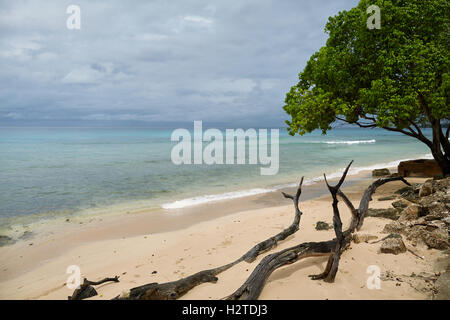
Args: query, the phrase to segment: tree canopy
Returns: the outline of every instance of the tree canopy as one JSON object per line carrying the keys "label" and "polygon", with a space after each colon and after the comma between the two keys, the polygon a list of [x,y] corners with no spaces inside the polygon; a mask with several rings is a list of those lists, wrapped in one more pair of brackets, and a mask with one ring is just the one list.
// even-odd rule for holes
{"label": "tree canopy", "polygon": [[[348,11],[339,12],[336,16],[330,17],[325,27],[325,31],[329,36],[325,46],[312,55],[303,71],[299,75],[299,81],[286,95],[284,110],[292,117],[291,121],[286,121],[290,134],[303,134],[319,129],[325,134],[330,129],[333,122],[339,120],[367,128],[379,127],[387,130],[399,132],[417,138],[429,146],[435,158],[444,169],[444,173],[449,173],[450,146],[448,141],[449,131],[443,132],[442,123],[450,120],[449,94],[450,90],[449,62],[450,36],[450,2],[446,0],[361,0],[356,7]],[[372,5],[377,5],[381,10],[381,29],[369,29],[366,22],[372,13],[367,13],[367,8]],[[425,125],[432,126],[434,135],[431,140],[424,135],[421,129]]]}

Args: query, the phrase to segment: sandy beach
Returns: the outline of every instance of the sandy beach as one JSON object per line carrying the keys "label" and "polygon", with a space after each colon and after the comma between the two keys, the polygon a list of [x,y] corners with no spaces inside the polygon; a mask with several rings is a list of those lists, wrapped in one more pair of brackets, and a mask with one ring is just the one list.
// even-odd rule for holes
{"label": "sandy beach", "polygon": [[[69,275],[65,271],[70,264],[80,266],[82,276],[94,281],[107,277],[120,276],[120,283],[107,283],[96,287],[99,295],[92,299],[111,299],[127,289],[148,283],[173,281],[196,272],[228,263],[236,259],[257,243],[279,232],[291,223],[294,215],[293,205],[277,192],[221,203],[192,207],[184,212],[160,213],[136,213],[62,223],[58,226],[42,231],[33,238],[0,248],[0,299],[65,299],[74,292],[64,285]],[[409,252],[397,255],[379,253],[380,244],[352,243],[342,256],[339,270],[335,283],[329,284],[322,281],[311,281],[308,275],[323,272],[328,257],[308,258],[277,270],[271,275],[259,299],[430,299],[429,283],[410,274],[433,275],[445,267],[440,261],[446,257],[438,250],[414,247],[414,252],[425,258],[423,260]],[[273,252],[307,241],[317,241],[333,239],[334,230],[319,231],[314,228],[317,221],[332,222],[331,197],[325,193],[325,184],[321,182],[306,188],[299,204],[303,214],[299,230],[269,252]],[[246,279],[266,253],[251,263],[242,262],[218,276],[219,282],[202,284],[186,294],[182,299],[221,299],[236,290]],[[367,172],[349,180],[343,190],[357,206],[364,190],[373,180]],[[387,273],[400,277],[402,281],[381,281],[381,289],[369,290],[365,284],[370,274],[366,273],[367,266],[378,265],[383,276]],[[392,182],[378,188],[370,208],[388,208],[392,201],[377,201],[378,198],[389,195],[404,185],[400,182]],[[368,217],[359,233],[373,235],[381,239],[385,236],[381,231],[390,220]],[[345,227],[350,220],[350,213],[344,204],[340,203],[341,216]],[[413,183],[425,181],[419,178],[407,179]],[[408,248],[412,245],[405,241]]]}

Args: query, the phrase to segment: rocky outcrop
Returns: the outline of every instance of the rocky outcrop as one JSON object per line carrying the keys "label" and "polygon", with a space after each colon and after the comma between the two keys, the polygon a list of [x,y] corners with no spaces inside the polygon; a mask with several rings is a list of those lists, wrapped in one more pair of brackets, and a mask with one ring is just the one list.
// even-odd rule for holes
{"label": "rocky outcrop", "polygon": [[372,171],[372,175],[373,177],[377,177],[386,176],[391,174],[389,170],[390,169],[384,168],[380,169],[376,169]]}
{"label": "rocky outcrop", "polygon": [[432,177],[437,176],[443,174],[441,169],[435,160],[423,159],[418,160],[402,161],[398,166],[398,172],[400,176],[407,177]]}
{"label": "rocky outcrop", "polygon": [[[450,213],[449,209],[450,203],[450,178],[435,180],[432,179],[428,180],[422,185],[416,185],[412,188],[410,187],[397,190],[400,195],[408,194],[410,196],[414,194],[417,198],[416,203],[411,203],[401,211],[398,220],[385,225],[382,233],[399,233],[403,235],[414,245],[424,245],[430,248],[441,250],[450,248],[449,236],[450,228]],[[391,204],[397,208],[401,208],[404,204],[400,200]]]}

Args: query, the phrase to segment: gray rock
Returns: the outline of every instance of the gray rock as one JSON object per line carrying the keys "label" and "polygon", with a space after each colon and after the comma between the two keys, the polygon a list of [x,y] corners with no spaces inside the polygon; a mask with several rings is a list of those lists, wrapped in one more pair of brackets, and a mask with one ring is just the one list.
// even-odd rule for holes
{"label": "gray rock", "polygon": [[372,176],[374,177],[385,176],[390,175],[390,173],[389,169],[385,168],[381,168],[383,169],[376,169],[372,171]]}
{"label": "gray rock", "polygon": [[397,209],[393,208],[379,209],[375,209],[369,208],[367,212],[367,216],[372,217],[386,218],[389,219],[394,220],[398,220],[399,216],[399,212]]}
{"label": "gray rock", "polygon": [[381,253],[391,254],[395,254],[395,255],[406,252],[406,247],[401,237],[394,236],[396,237],[391,237],[387,238],[382,242],[380,250]]}
{"label": "gray rock", "polygon": [[437,228],[434,230],[425,232],[422,234],[422,238],[426,245],[430,248],[441,250],[445,250],[445,249],[449,248],[449,237],[448,232],[446,229],[439,227],[441,228]]}
{"label": "gray rock", "polygon": [[405,226],[402,222],[396,221],[386,224],[382,232],[383,233],[402,233],[405,231],[406,225]]}
{"label": "gray rock", "polygon": [[400,195],[404,193],[409,191],[413,191],[414,193],[414,191],[413,187],[409,186],[404,186],[406,187],[403,187],[394,192],[396,194],[400,194]]}
{"label": "gray rock", "polygon": [[333,228],[333,226],[327,223],[322,221],[318,221],[316,224],[315,229],[318,230],[328,230]]}
{"label": "gray rock", "polygon": [[421,244],[425,244],[428,248],[433,249],[444,250],[450,247],[449,244],[449,239],[447,227],[442,226],[446,224],[443,223],[443,225],[435,224],[421,225],[414,225],[409,228],[405,228],[404,233],[405,231],[407,239],[411,241],[413,245]]}
{"label": "gray rock", "polygon": [[394,208],[399,209],[405,209],[410,203],[407,201],[403,199],[401,199],[396,201],[395,201],[391,204]]}

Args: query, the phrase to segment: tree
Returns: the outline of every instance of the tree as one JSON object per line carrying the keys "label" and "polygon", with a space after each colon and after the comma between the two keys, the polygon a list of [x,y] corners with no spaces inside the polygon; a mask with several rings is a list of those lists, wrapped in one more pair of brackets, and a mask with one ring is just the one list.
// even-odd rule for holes
{"label": "tree", "polygon": [[[372,128],[377,127],[401,133],[417,139],[426,144],[445,175],[450,173],[450,158],[449,128],[448,123],[450,119],[449,94],[450,90],[449,62],[450,36],[450,3],[446,0],[361,0],[358,6],[348,11],[343,11],[328,20],[324,30],[329,36],[325,46],[312,55],[303,71],[299,75],[299,81],[286,95],[284,110],[292,117],[291,121],[286,121],[290,135],[297,133],[303,135],[319,128],[324,134],[332,128],[331,124],[337,121],[342,121],[364,128]],[[366,9],[372,5],[377,5],[381,11],[381,29],[369,29],[366,21],[373,15]],[[427,137],[422,130],[426,126],[432,127],[432,138]]]}

